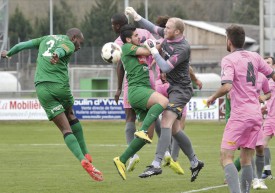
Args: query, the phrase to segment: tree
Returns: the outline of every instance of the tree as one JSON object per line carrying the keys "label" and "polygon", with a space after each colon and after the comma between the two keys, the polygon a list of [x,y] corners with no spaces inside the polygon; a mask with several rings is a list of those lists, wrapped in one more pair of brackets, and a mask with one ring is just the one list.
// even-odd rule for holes
{"label": "tree", "polygon": [[81,28],[83,32],[85,39],[85,45],[90,46],[102,46],[104,43],[114,41],[114,40],[116,36],[112,30],[111,23],[111,18],[113,14],[118,12],[117,0],[96,0],[95,3],[96,5],[92,7],[88,13],[84,16],[84,19],[81,25]]}
{"label": "tree", "polygon": [[18,43],[18,39],[21,41],[25,41],[29,39],[31,36],[32,32],[32,28],[30,23],[25,17],[18,7],[16,7],[15,12],[10,18],[9,21],[10,25],[9,26],[9,30],[10,44],[12,45],[16,45],[14,44]]}
{"label": "tree", "polygon": [[[65,0],[61,0],[59,5],[54,5],[53,8],[53,33],[56,34],[65,34],[68,29],[74,27],[78,27],[77,25],[76,18],[72,11],[70,5],[69,7]],[[37,37],[50,34],[50,23],[49,18],[50,13],[48,13],[48,17],[40,19],[36,18],[35,23],[36,29],[35,33],[35,37]]]}
{"label": "tree", "polygon": [[232,22],[237,23],[248,24],[259,25],[259,0],[239,0],[234,2],[233,11],[231,19],[232,19]]}

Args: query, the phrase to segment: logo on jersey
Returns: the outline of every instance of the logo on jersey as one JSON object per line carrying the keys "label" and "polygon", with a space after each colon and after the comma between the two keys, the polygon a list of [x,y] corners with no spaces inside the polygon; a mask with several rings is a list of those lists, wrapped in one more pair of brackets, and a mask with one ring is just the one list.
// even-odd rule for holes
{"label": "logo on jersey", "polygon": [[143,71],[148,71],[149,70],[148,66],[143,66]]}
{"label": "logo on jersey", "polygon": [[171,56],[167,51],[162,48],[161,47],[162,53],[162,55],[165,60],[168,60]]}
{"label": "logo on jersey", "polygon": [[63,47],[66,52],[70,52],[68,51],[70,50],[68,46],[64,44],[60,45]]}
{"label": "logo on jersey", "polygon": [[130,49],[131,50],[133,51],[137,46],[136,45],[132,45]]}

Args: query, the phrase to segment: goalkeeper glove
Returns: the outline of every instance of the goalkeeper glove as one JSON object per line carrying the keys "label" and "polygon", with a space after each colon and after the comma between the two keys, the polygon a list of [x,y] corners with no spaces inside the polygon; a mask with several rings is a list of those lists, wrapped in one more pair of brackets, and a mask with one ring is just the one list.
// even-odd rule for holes
{"label": "goalkeeper glove", "polygon": [[142,17],[131,7],[127,7],[125,10],[125,14],[130,16],[136,21],[142,20],[141,19]]}
{"label": "goalkeeper glove", "polygon": [[147,39],[144,43],[144,45],[145,45],[147,49],[149,49],[152,55],[157,54],[159,54],[159,51],[157,50],[155,41],[151,39]]}

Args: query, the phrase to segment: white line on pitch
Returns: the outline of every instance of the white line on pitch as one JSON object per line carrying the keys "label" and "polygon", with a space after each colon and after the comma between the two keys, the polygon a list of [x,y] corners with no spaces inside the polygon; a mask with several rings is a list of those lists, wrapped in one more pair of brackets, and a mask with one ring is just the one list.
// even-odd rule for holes
{"label": "white line on pitch", "polygon": [[213,186],[200,189],[196,190],[192,190],[184,192],[180,192],[183,193],[189,193],[200,192],[209,190],[214,189],[225,187],[228,185],[221,185],[219,186]]}

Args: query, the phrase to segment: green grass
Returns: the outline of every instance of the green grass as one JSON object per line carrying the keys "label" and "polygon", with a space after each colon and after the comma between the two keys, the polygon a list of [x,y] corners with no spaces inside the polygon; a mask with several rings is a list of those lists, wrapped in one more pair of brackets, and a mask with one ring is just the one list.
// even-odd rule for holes
{"label": "green grass", "polygon": [[[85,133],[86,141],[93,157],[95,166],[103,172],[105,178],[103,182],[96,182],[91,179],[65,145],[62,136],[52,122],[44,121],[30,121],[26,122],[6,121],[2,121],[0,129],[1,133],[0,148],[0,193],[80,193],[84,192],[99,193],[182,193],[193,190],[222,185],[224,180],[223,173],[219,163],[219,152],[220,142],[224,126],[224,122],[187,122],[186,127],[186,132],[192,140],[193,146],[198,157],[206,163],[198,178],[195,182],[191,183],[190,178],[189,163],[186,157],[181,153],[179,160],[185,171],[185,175],[179,175],[175,174],[168,168],[163,168],[163,174],[149,178],[141,179],[137,176],[153,161],[157,141],[156,136],[152,145],[146,145],[139,153],[141,160],[135,171],[131,173],[127,173],[127,180],[123,181],[118,174],[112,161],[113,158],[121,154],[125,150],[124,122],[104,122],[86,121],[82,122]],[[265,182],[270,189],[265,191],[257,190],[251,190],[252,193],[269,193],[274,192],[275,184],[271,179]],[[227,186],[199,192],[208,193],[225,193],[229,192]],[[274,142],[272,141],[270,145],[271,147],[272,157],[274,157]]]}

